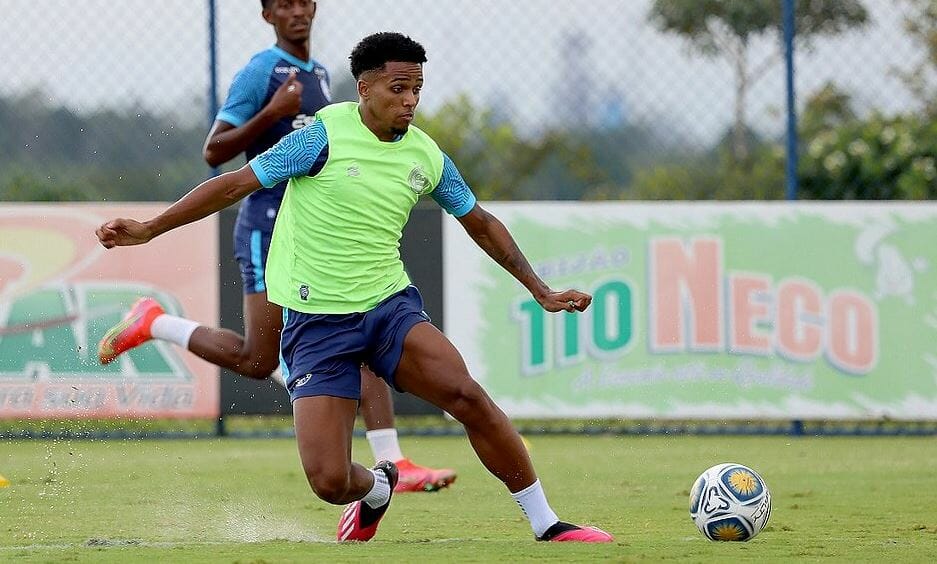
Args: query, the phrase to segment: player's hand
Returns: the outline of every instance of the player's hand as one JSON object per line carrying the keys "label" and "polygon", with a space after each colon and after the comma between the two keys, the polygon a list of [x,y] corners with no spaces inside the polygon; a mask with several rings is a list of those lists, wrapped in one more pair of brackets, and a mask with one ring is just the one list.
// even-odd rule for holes
{"label": "player's hand", "polygon": [[271,111],[280,118],[297,115],[300,112],[302,99],[303,86],[296,78],[296,72],[291,72],[288,78],[274,93],[268,105]]}
{"label": "player's hand", "polygon": [[586,310],[591,303],[592,299],[591,295],[575,290],[571,289],[560,292],[555,292],[551,291],[537,298],[538,303],[548,312],[553,312],[566,311],[571,312],[576,311],[581,312]]}
{"label": "player's hand", "polygon": [[118,246],[129,246],[143,244],[149,241],[153,238],[153,234],[149,227],[142,223],[131,219],[118,218],[107,222],[97,228],[96,234],[100,242],[104,247],[109,249]]}

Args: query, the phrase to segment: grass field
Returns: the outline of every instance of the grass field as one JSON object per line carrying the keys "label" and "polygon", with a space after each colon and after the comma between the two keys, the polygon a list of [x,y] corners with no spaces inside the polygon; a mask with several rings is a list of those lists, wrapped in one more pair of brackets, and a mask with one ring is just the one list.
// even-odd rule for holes
{"label": "grass field", "polygon": [[[638,561],[725,562],[729,561],[930,562],[937,560],[937,445],[934,438],[871,438],[559,436],[529,436],[533,458],[552,504],[563,519],[596,524],[615,534],[615,544],[591,546],[535,543],[524,519],[504,489],[485,472],[463,437],[402,438],[405,451],[417,460],[456,468],[461,475],[451,491],[397,496],[375,540],[365,545],[339,545],[333,542],[339,509],[315,499],[302,476],[292,439],[157,441],[8,441],[0,443],[0,473],[13,483],[0,491],[0,562],[429,562]],[[749,464],[765,478],[774,499],[770,524],[754,541],[738,544],[706,542],[687,515],[688,489],[700,471],[722,460]],[[370,454],[363,439],[355,442],[355,456],[370,465]]]}

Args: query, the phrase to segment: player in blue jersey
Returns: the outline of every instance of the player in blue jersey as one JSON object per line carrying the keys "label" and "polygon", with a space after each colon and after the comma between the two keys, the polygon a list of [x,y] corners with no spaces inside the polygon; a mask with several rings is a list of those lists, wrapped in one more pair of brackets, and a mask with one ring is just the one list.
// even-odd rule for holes
{"label": "player in blue jersey", "polygon": [[332,104],[318,111],[314,123],[287,136],[242,168],[202,183],[162,213],[145,222],[121,218],[102,223],[96,233],[104,248],[142,244],[165,232],[207,216],[260,189],[289,180],[273,236],[267,280],[269,298],[284,307],[285,321],[281,344],[301,461],[309,484],[320,498],[332,504],[346,504],[336,534],[340,541],[372,539],[390,503],[398,472],[392,462],[380,463],[370,470],[350,460],[351,440],[361,381],[357,368],[364,361],[384,380],[441,408],[461,423],[482,464],[505,485],[528,519],[537,541],[612,542],[612,536],[602,530],[562,522],[551,508],[521,438],[510,421],[472,377],[454,345],[428,321],[418,291],[410,283],[399,257],[398,244],[411,210],[421,195],[429,194],[458,221],[479,247],[524,286],[547,312],[586,311],[592,296],[573,289],[555,292],[537,275],[505,226],[478,204],[453,163],[426,133],[410,125],[422,91],[425,50],[410,38],[396,33],[377,33],[362,40],[351,54],[352,75],[357,79],[359,102]]}
{"label": "player in blue jersey", "polygon": [[[277,40],[275,45],[255,55],[235,77],[227,97],[205,142],[203,153],[208,164],[216,168],[243,153],[249,161],[271,147],[286,135],[312,122],[315,112],[330,102],[329,76],[325,68],[310,56],[310,37],[317,6],[310,0],[261,0],[262,16],[274,28]],[[284,180],[271,189],[254,192],[241,203],[234,233],[234,247],[243,282],[244,337],[229,330],[201,326],[193,321],[164,314],[160,305],[154,299],[144,299],[136,303],[127,317],[136,323],[123,322],[102,339],[99,355],[102,363],[108,363],[120,354],[153,338],[168,340],[188,349],[205,360],[251,378],[266,379],[277,368],[282,315],[280,306],[267,302],[265,274],[269,244],[286,185]],[[394,424],[393,405],[389,387],[366,367],[362,367],[362,393],[360,410],[367,429],[366,435],[376,461],[387,460],[397,463],[400,475],[395,491],[434,491],[449,486],[457,474],[451,469],[435,469],[416,464],[402,454]]]}

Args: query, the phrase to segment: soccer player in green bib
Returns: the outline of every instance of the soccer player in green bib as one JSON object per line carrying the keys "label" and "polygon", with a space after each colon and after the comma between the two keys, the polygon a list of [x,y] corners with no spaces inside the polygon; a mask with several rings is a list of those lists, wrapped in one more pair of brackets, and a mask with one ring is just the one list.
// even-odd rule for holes
{"label": "soccer player in green bib", "polygon": [[506,486],[530,522],[535,538],[542,541],[611,542],[613,536],[596,528],[561,522],[550,506],[520,437],[507,418],[469,373],[457,349],[430,322],[417,289],[410,282],[399,255],[399,242],[410,212],[421,195],[429,195],[460,222],[474,242],[525,286],[546,311],[585,311],[592,297],[576,290],[553,291],[536,274],[503,224],[479,206],[453,163],[424,132],[411,125],[423,84],[422,64],[427,60],[422,45],[399,33],[379,33],[364,38],[351,53],[351,71],[357,82],[359,101],[329,105],[319,110],[313,123],[290,134],[240,169],[205,181],[158,216],[145,222],[117,218],[101,225],[96,233],[105,248],[145,243],[157,235],[215,213],[255,191],[288,179],[288,187],[273,232],[266,275],[268,299],[284,309],[284,323],[280,347],[285,378],[291,395],[299,454],[308,481],[317,496],[331,504],[346,504],[337,529],[338,541],[366,541],[373,537],[391,499],[398,472],[392,462],[381,461],[371,470],[351,461],[351,442],[361,383],[359,367],[363,362],[398,390],[412,393],[449,413],[463,425],[473,447],[485,467]]}

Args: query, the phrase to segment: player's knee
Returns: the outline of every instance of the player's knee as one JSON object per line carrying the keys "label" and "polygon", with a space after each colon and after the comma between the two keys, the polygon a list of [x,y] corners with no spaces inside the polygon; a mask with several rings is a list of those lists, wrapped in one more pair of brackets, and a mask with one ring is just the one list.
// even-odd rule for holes
{"label": "player's knee", "polygon": [[475,420],[486,420],[489,416],[489,410],[495,406],[488,396],[477,382],[471,380],[451,391],[445,410],[456,419],[463,423],[469,423]]}
{"label": "player's knee", "polygon": [[350,483],[348,472],[320,471],[313,473],[307,472],[307,479],[315,494],[324,501],[336,505],[345,503]]}

